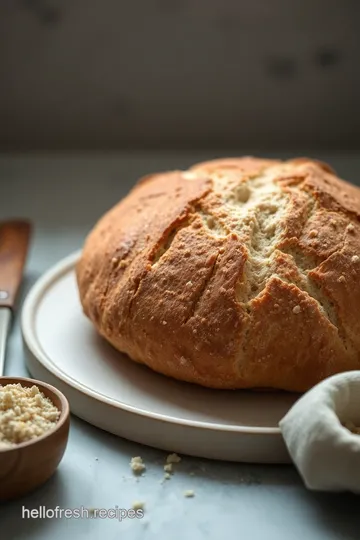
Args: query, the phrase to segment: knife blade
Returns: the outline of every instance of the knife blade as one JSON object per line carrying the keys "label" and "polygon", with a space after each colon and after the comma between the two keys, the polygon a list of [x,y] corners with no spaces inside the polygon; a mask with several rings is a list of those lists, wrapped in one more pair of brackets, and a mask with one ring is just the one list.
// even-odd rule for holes
{"label": "knife blade", "polygon": [[4,368],[6,345],[11,319],[11,314],[14,310],[18,291],[21,282],[31,234],[31,225],[29,221],[25,220],[13,220],[0,223],[0,376],[4,373]]}

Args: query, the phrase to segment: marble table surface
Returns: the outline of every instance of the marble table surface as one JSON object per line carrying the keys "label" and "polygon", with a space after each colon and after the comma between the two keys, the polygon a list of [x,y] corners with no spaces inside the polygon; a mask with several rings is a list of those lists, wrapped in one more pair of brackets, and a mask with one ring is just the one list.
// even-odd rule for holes
{"label": "marble table surface", "polygon": [[[184,456],[171,480],[161,483],[166,453],[112,436],[72,416],[68,448],[56,474],[45,485],[26,497],[0,505],[0,535],[13,540],[61,540],[66,537],[77,539],[106,539],[193,540],[235,538],[247,540],[331,540],[335,539],[358,540],[360,536],[359,498],[350,494],[313,493],[306,490],[294,467],[227,463],[211,461]],[[127,192],[138,177],[151,171],[185,167],[189,164],[208,157],[215,153],[137,153],[51,155],[0,155],[0,219],[18,216],[31,218],[36,228],[21,293],[20,303],[8,343],[5,375],[27,376],[19,324],[21,305],[26,293],[38,277],[61,258],[80,248],[87,232],[102,213]],[[145,501],[145,516],[141,519],[46,519],[21,518],[24,509],[53,508],[130,508],[135,500]],[[330,162],[342,176],[356,183],[360,183],[360,155],[317,156]],[[145,474],[137,479],[131,472],[129,465],[131,456],[141,455],[147,466]],[[184,498],[184,490],[193,489],[196,497]],[[231,155],[240,154],[232,150]]]}

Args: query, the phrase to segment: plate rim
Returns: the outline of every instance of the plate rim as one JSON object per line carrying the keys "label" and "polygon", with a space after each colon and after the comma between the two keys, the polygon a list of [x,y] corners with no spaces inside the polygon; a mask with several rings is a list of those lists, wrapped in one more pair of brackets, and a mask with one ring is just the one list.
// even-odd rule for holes
{"label": "plate rim", "polygon": [[75,270],[75,266],[81,254],[81,250],[77,250],[59,261],[42,274],[32,286],[26,297],[22,308],[20,324],[24,341],[31,354],[39,361],[41,365],[64,384],[84,394],[89,398],[94,399],[114,408],[149,419],[191,428],[205,429],[212,431],[232,432],[244,435],[275,436],[281,436],[281,431],[279,427],[248,426],[241,426],[178,418],[140,408],[115,400],[95,391],[62,372],[51,360],[42,347],[38,339],[34,326],[34,317],[39,304],[46,291],[59,279],[67,273]]}

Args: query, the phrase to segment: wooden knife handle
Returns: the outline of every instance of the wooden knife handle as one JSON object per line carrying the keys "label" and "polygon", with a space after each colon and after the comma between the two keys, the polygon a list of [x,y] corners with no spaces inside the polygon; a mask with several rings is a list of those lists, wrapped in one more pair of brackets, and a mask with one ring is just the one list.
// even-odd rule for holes
{"label": "wooden knife handle", "polygon": [[22,220],[0,222],[0,307],[14,308],[17,293],[21,282],[30,239],[31,230],[31,226],[30,222]]}

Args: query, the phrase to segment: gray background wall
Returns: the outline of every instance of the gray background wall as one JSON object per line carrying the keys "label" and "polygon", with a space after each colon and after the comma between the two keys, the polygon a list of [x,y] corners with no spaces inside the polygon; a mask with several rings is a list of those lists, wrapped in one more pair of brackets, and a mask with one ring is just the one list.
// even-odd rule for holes
{"label": "gray background wall", "polygon": [[116,0],[0,0],[0,150],[57,149],[158,148],[291,148],[358,149],[360,140],[360,41],[359,36],[360,0],[147,0],[120,1]]}

